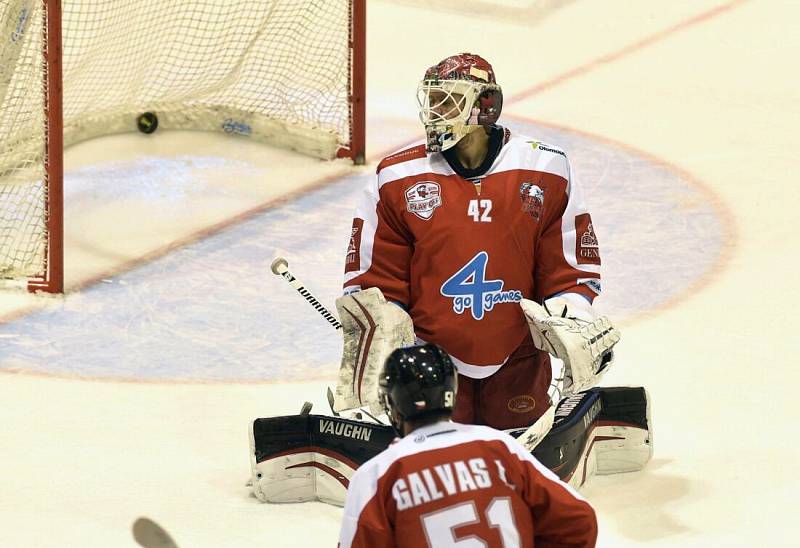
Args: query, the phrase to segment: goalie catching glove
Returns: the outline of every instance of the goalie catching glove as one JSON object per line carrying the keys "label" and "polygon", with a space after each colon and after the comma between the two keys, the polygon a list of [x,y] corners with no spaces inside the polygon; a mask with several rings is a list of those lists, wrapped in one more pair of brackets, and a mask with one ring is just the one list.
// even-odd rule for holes
{"label": "goalie catching glove", "polygon": [[368,407],[372,414],[381,414],[383,410],[378,398],[378,378],[388,355],[397,348],[414,345],[415,338],[411,317],[400,306],[386,301],[379,288],[370,288],[343,296],[336,300],[336,305],[343,328],[344,344],[342,358],[334,400],[334,408],[336,412]]}
{"label": "goalie catching glove", "polygon": [[583,307],[578,305],[566,296],[560,296],[549,299],[542,305],[530,300],[524,299],[520,303],[529,326],[534,344],[538,349],[545,351],[564,362],[564,390],[562,396],[567,396],[595,386],[613,361],[613,348],[620,338],[619,332],[605,315],[597,317],[590,305]]}

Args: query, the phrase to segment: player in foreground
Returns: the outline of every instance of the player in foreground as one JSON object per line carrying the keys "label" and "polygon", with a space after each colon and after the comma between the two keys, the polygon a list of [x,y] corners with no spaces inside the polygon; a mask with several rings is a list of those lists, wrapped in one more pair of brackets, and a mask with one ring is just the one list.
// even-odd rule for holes
{"label": "player in foreground", "polygon": [[[594,386],[610,364],[619,334],[607,318],[599,318],[591,303],[600,290],[600,256],[596,235],[566,154],[562,150],[496,125],[502,106],[502,92],[490,63],[476,55],[465,53],[446,58],[427,70],[417,92],[421,116],[427,140],[384,159],[377,168],[377,177],[366,187],[353,221],[345,268],[344,295],[336,303],[344,331],[344,349],[335,401],[336,412],[368,406],[377,412],[377,376],[387,355],[395,348],[426,342],[438,343],[452,358],[458,372],[460,389],[453,413],[454,421],[506,429],[530,426],[562,397]],[[549,353],[565,361],[564,392],[547,394],[552,381]]]}
{"label": "player in foreground", "polygon": [[386,411],[400,439],[358,469],[350,481],[340,536],[340,548],[356,547],[371,548],[389,547],[500,546],[506,547],[561,546],[579,547],[596,545],[597,525],[594,511],[584,499],[543,466],[511,437],[488,427],[458,424],[450,421],[457,388],[456,372],[448,355],[434,344],[393,351],[387,360],[380,381],[380,396]]}

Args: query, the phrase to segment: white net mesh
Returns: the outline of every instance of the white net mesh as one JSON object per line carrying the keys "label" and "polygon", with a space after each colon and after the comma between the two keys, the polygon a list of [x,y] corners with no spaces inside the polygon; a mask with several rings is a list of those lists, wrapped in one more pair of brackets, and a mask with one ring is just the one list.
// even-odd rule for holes
{"label": "white net mesh", "polygon": [[42,270],[44,259],[44,243],[47,237],[44,220],[47,187],[43,184],[44,174],[44,62],[42,52],[44,34],[42,30],[43,11],[38,2],[11,1],[0,3],[0,276],[9,277],[32,275]]}
{"label": "white net mesh", "polygon": [[[344,0],[62,0],[64,145],[106,134],[136,130],[136,118],[144,112],[155,112],[159,129],[215,130],[244,135],[322,158],[331,158],[350,142],[350,1]],[[43,223],[46,189],[43,180],[44,129],[42,44],[45,26],[42,0],[0,0],[0,277],[26,276],[41,272],[46,235]]]}

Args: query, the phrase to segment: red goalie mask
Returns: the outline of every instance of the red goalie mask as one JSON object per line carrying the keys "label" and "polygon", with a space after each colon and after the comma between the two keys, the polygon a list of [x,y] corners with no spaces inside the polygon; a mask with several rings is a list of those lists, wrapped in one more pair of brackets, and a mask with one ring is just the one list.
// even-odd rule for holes
{"label": "red goalie mask", "polygon": [[478,55],[463,53],[445,59],[428,69],[418,89],[418,100],[420,108],[420,117],[426,129],[428,152],[448,150],[467,134],[476,129],[493,125],[499,117],[502,107],[502,91],[496,81],[493,69],[487,61]]}

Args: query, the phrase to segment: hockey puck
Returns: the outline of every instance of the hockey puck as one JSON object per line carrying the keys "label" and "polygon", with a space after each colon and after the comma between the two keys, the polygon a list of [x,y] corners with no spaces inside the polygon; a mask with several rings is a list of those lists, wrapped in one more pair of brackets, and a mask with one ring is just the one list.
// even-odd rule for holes
{"label": "hockey puck", "polygon": [[151,112],[145,112],[138,116],[136,120],[138,130],[143,133],[147,134],[151,134],[157,129],[158,125],[158,119],[155,113]]}

